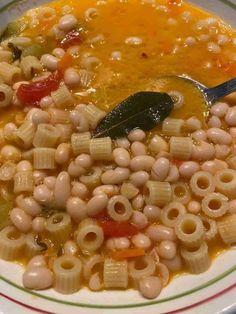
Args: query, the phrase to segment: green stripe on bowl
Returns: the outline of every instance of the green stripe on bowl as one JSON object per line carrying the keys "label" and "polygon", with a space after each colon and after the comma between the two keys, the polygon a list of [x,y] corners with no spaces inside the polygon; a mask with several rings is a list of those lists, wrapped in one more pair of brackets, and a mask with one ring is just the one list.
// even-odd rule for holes
{"label": "green stripe on bowl", "polygon": [[139,303],[137,304],[105,305],[101,304],[101,305],[94,304],[78,303],[67,301],[60,300],[52,297],[46,296],[41,294],[24,288],[20,286],[1,276],[0,275],[0,280],[1,280],[14,287],[28,294],[44,299],[61,304],[73,306],[78,307],[92,308],[99,309],[112,309],[131,308],[147,306],[154,305],[167,302],[173,300],[183,297],[187,296],[194,293],[202,290],[218,282],[224,278],[225,278],[231,274],[236,271],[236,265],[228,270],[216,277],[206,282],[205,283],[194,288],[182,293],[165,298],[153,301]]}

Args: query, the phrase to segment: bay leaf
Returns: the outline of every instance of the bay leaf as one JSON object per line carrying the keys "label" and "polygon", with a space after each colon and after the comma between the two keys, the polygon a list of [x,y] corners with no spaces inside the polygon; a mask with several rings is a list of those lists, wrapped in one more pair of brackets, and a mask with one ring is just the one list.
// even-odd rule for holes
{"label": "bay leaf", "polygon": [[139,128],[145,131],[151,130],[153,128],[163,121],[170,113],[172,111],[174,104],[172,99],[168,94],[164,93],[146,91],[144,92],[139,92],[132,95],[123,101],[110,112],[106,116],[98,125],[94,132],[93,137],[104,137],[109,136],[114,139],[128,135],[129,132],[134,129]]}

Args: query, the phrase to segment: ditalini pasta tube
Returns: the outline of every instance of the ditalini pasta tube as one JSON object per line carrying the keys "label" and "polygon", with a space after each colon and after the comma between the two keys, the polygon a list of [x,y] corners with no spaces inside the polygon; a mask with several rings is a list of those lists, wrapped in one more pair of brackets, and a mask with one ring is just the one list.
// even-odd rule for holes
{"label": "ditalini pasta tube", "polygon": [[89,132],[86,132],[82,133],[76,133],[72,134],[71,139],[71,145],[73,153],[76,156],[82,153],[89,153],[90,151],[91,133]]}
{"label": "ditalini pasta tube", "polygon": [[67,85],[63,85],[59,87],[58,90],[55,91],[51,93],[51,97],[52,97],[56,107],[61,109],[64,108],[68,108],[73,104],[74,100],[71,93],[67,87],[65,86]]}
{"label": "ditalini pasta tube", "polygon": [[92,159],[97,160],[111,160],[112,158],[112,142],[110,137],[106,137],[102,138],[95,138],[90,141],[90,152]]}
{"label": "ditalini pasta tube", "polygon": [[80,259],[70,255],[65,255],[60,257],[55,260],[53,265],[54,281],[54,287],[57,292],[64,294],[71,294],[79,290],[81,285],[81,280],[82,264],[80,260]]}
{"label": "ditalini pasta tube", "polygon": [[180,136],[182,135],[182,131],[184,124],[184,120],[180,119],[166,118],[163,122],[162,127],[162,131],[165,135],[174,136]]}
{"label": "ditalini pasta tube", "polygon": [[144,191],[146,202],[147,204],[160,206],[164,206],[170,202],[172,193],[171,189],[171,185],[167,182],[149,181],[148,180],[144,187]]}
{"label": "ditalini pasta tube", "polygon": [[19,232],[15,227],[11,226],[6,227],[0,231],[0,257],[5,260],[15,260],[20,257],[23,253],[23,252],[25,245],[25,236],[24,234]]}
{"label": "ditalini pasta tube", "polygon": [[217,172],[216,172],[214,180],[215,180],[216,190],[217,190],[222,193],[231,198],[235,198],[236,196],[236,170],[230,169],[224,169]]}
{"label": "ditalini pasta tube", "polygon": [[205,233],[202,221],[201,220],[198,216],[191,214],[183,214],[176,222],[175,227],[175,231],[176,235],[181,242],[185,245],[191,247],[195,247],[202,243],[204,239]]}
{"label": "ditalini pasta tube", "polygon": [[51,148],[47,148],[39,147],[40,148],[35,148],[33,152],[33,158],[34,168],[39,170],[48,169],[54,169],[56,168],[55,155],[56,149]]}
{"label": "ditalini pasta tube", "polygon": [[173,156],[175,158],[182,160],[189,160],[191,156],[192,152],[192,141],[190,137],[173,137],[173,135],[170,139],[169,143],[170,147],[170,152]]}
{"label": "ditalini pasta tube", "polygon": [[236,215],[234,214],[230,215],[229,215],[222,218],[217,222],[219,233],[223,241],[227,244],[235,244],[236,242]]}
{"label": "ditalini pasta tube", "polygon": [[184,260],[184,261],[190,272],[194,274],[198,274],[204,272],[208,269],[210,265],[210,261],[208,251],[208,247],[205,241],[197,248],[192,249],[184,247],[181,248],[181,255]]}
{"label": "ditalini pasta tube", "polygon": [[103,276],[105,289],[106,288],[127,288],[128,284],[128,264],[126,260],[120,261],[115,260],[110,258],[106,258],[104,262]]}
{"label": "ditalini pasta tube", "polygon": [[35,126],[32,122],[28,121],[25,121],[18,129],[15,134],[16,138],[16,140],[20,145],[22,144],[29,147],[31,146],[35,133]]}
{"label": "ditalini pasta tube", "polygon": [[14,177],[14,193],[28,192],[32,192],[34,188],[33,173],[32,171],[19,171],[21,172],[17,172]]}
{"label": "ditalini pasta tube", "polygon": [[92,104],[88,104],[83,112],[83,114],[88,121],[91,127],[94,129],[103,118],[105,117],[106,113],[102,110]]}
{"label": "ditalini pasta tube", "polygon": [[84,252],[93,252],[100,248],[103,243],[104,239],[103,229],[97,224],[95,220],[88,218],[86,219],[85,219],[79,224],[76,237],[77,243],[80,249]]}
{"label": "ditalini pasta tube", "polygon": [[151,257],[153,256],[145,255],[147,256],[138,257],[135,259],[129,262],[129,274],[131,278],[136,279],[140,279],[143,277],[153,275],[156,269],[156,265],[154,259]]}
{"label": "ditalini pasta tube", "polygon": [[58,243],[62,243],[66,241],[70,234],[71,230],[71,220],[70,216],[66,213],[57,213],[48,218],[46,224],[46,229],[51,235]]}
{"label": "ditalini pasta tube", "polygon": [[31,79],[34,75],[35,74],[40,73],[43,69],[43,68],[39,60],[34,56],[28,56],[22,58],[21,63],[20,65],[22,70],[24,74],[27,79]]}
{"label": "ditalini pasta tube", "polygon": [[34,147],[55,147],[58,140],[60,136],[60,132],[53,126],[49,124],[45,124],[41,123],[43,124],[39,124],[33,140],[33,143]]}

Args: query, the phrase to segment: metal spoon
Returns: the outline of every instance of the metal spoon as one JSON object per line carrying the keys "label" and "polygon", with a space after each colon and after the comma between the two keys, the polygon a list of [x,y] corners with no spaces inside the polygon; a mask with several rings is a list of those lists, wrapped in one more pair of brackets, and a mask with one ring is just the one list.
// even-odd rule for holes
{"label": "metal spoon", "polygon": [[195,85],[202,93],[205,99],[208,106],[210,107],[219,99],[230,94],[235,91],[236,91],[236,78],[231,79],[221,84],[211,88],[207,88],[206,86],[195,80],[189,77],[183,75],[179,76],[168,76],[173,78],[176,77],[185,80]]}
{"label": "metal spoon", "polygon": [[[108,136],[114,139],[117,138],[128,135],[131,130],[138,128],[147,131],[152,129],[163,121],[170,114],[174,107],[174,101],[168,94],[152,91],[143,91],[131,95],[119,104],[110,112],[106,116],[98,125],[93,133],[93,137],[103,137]],[[186,81],[198,89],[202,94],[207,106],[211,107],[216,100],[229,94],[236,91],[236,78],[232,79],[212,88],[208,88],[202,84],[186,76],[164,76],[158,79],[175,78]]]}

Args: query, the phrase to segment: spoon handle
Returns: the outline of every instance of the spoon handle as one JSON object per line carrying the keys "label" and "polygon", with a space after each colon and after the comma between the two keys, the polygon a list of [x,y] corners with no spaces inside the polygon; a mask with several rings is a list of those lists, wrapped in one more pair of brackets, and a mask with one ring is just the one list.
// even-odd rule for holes
{"label": "spoon handle", "polygon": [[234,78],[232,79],[214,87],[203,90],[210,104],[210,106],[217,100],[220,98],[225,96],[235,91],[236,91],[236,78]]}

